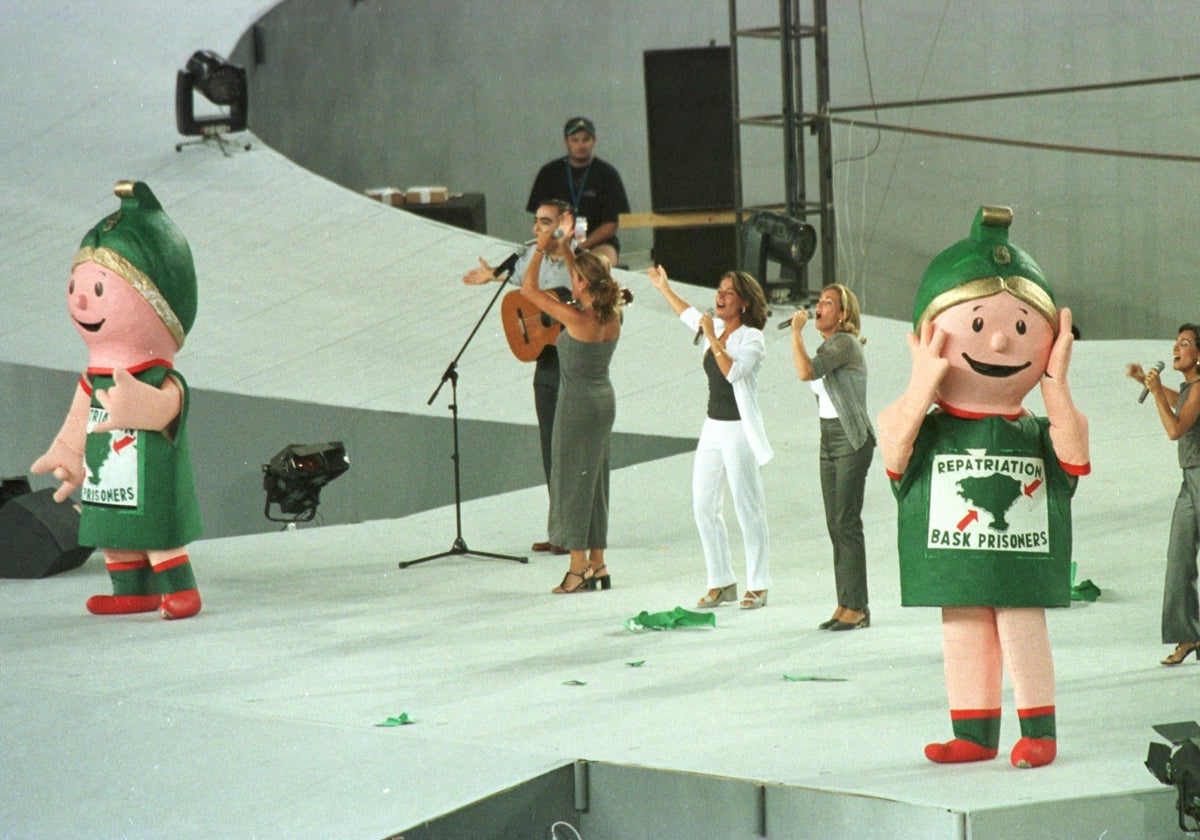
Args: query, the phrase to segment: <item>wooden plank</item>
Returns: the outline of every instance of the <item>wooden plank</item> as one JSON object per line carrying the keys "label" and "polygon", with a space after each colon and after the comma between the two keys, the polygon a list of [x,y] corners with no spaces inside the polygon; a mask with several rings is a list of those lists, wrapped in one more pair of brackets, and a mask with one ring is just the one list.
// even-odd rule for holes
{"label": "wooden plank", "polygon": [[735,210],[715,210],[713,211],[683,211],[664,213],[635,213],[621,214],[619,218],[619,227],[624,228],[696,227],[703,226],[729,224],[735,223]]}

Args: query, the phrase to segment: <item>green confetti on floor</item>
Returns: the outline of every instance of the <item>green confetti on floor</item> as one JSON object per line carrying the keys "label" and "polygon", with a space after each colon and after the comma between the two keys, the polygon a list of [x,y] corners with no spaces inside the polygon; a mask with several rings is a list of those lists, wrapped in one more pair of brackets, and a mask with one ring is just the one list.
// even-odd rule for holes
{"label": "green confetti on floor", "polygon": [[391,727],[411,724],[415,722],[406,711],[397,717],[390,717],[380,723],[375,725],[379,727]]}

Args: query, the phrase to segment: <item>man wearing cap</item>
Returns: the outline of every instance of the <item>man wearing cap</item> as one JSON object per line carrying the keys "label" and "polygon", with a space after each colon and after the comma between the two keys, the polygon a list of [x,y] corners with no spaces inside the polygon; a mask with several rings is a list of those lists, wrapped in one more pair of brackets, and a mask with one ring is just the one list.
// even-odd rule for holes
{"label": "man wearing cap", "polygon": [[187,385],[172,363],[193,324],[197,308],[197,282],[189,245],[145,183],[122,181],[115,188],[121,206],[86,233],[74,261],[68,287],[68,312],[89,350],[88,368],[80,379],[68,416],[49,449],[31,466],[34,473],[51,473],[62,483],[53,498],[61,503],[78,488],[82,503],[78,542],[102,549],[114,594],[92,596],[85,605],[92,614],[109,615],[159,611],[164,619],[187,618],[200,611],[201,602],[186,545],[200,536],[201,524],[189,455],[187,429],[189,398]]}
{"label": "man wearing cap", "polygon": [[527,211],[534,214],[548,199],[568,201],[578,222],[586,222],[586,234],[579,247],[605,255],[615,267],[619,258],[620,244],[617,235],[620,214],[630,212],[628,199],[620,175],[612,165],[595,156],[596,129],[589,117],[571,117],[565,124],[563,132],[567,155],[544,165],[537,174],[527,204]]}
{"label": "man wearing cap", "polygon": [[[1070,605],[1071,501],[1079,479],[1090,471],[1087,421],[1074,404],[1066,381],[1073,340],[1070,310],[1057,309],[1050,285],[1033,258],[1007,240],[1013,212],[1005,207],[981,207],[968,237],[937,255],[926,270],[918,287],[909,342],[913,369],[906,393],[879,415],[880,447],[899,509],[898,546],[902,603],[906,606],[941,606],[944,667],[953,739],[926,745],[925,757],[940,764],[994,759],[1000,743],[1002,669],[1009,672],[1021,735],[1009,753],[1012,765],[1026,768],[1047,765],[1056,758],[1055,678],[1044,608]],[[1034,417],[1021,403],[1034,386],[1040,387],[1047,417]]]}

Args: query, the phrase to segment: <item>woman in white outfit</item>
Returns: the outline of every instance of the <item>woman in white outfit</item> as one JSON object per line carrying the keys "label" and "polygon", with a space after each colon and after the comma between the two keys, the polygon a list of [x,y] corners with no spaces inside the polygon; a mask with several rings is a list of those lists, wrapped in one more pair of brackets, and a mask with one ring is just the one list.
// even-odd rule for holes
{"label": "woman in white outfit", "polygon": [[709,384],[708,409],[695,456],[692,485],[694,514],[707,564],[708,590],[699,600],[698,607],[713,607],[737,600],[737,585],[723,512],[726,479],[731,492],[744,543],[747,588],[740,602],[741,609],[755,609],[766,605],[769,586],[767,517],[760,468],[773,457],[757,400],[758,378],[765,355],[765,341],[761,330],[768,316],[765,296],[759,283],[746,272],[734,271],[723,276],[718,287],[713,313],[701,313],[671,290],[665,270],[657,266],[648,271],[649,278],[692,334],[702,334],[706,341],[702,364]]}

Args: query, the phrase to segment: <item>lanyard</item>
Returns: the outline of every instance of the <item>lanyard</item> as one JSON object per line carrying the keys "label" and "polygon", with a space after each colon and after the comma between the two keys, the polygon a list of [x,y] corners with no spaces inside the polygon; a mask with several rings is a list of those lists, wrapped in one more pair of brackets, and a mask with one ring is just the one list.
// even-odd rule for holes
{"label": "lanyard", "polygon": [[578,212],[580,203],[583,197],[586,183],[594,158],[584,170],[583,177],[579,184],[578,190],[576,190],[574,182],[573,171],[568,158],[564,158],[564,164],[566,167],[567,180],[568,188],[571,194],[572,204],[572,208],[574,212]]}

